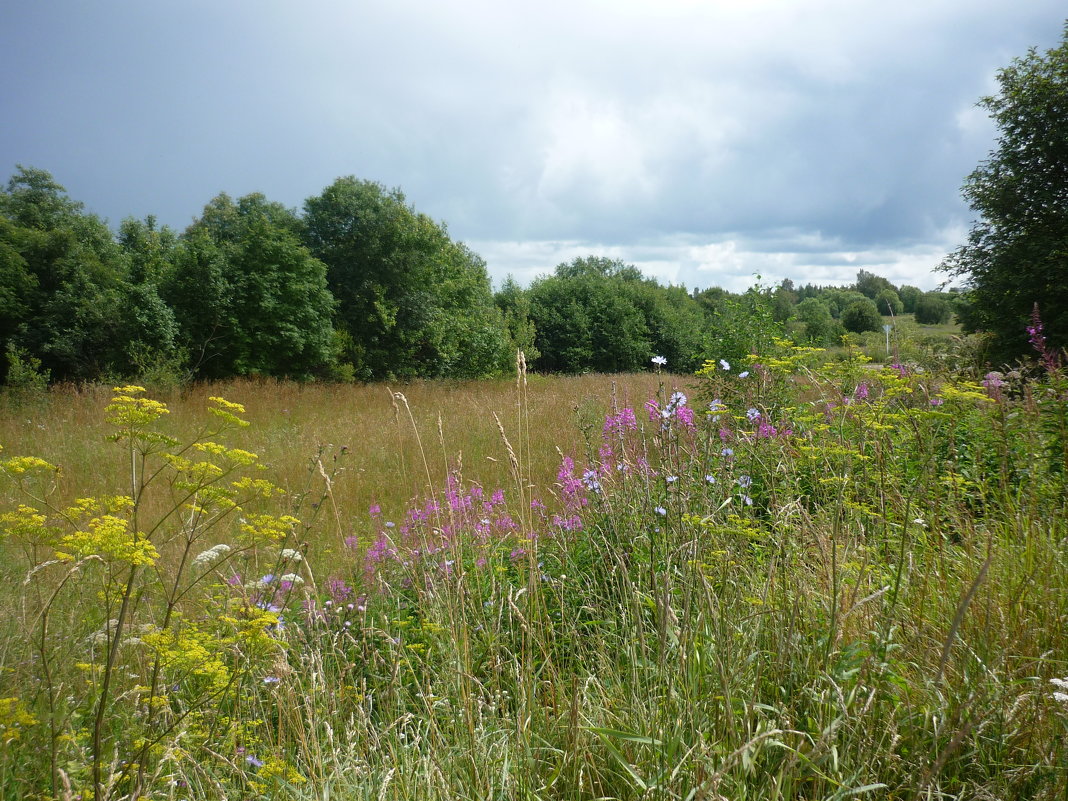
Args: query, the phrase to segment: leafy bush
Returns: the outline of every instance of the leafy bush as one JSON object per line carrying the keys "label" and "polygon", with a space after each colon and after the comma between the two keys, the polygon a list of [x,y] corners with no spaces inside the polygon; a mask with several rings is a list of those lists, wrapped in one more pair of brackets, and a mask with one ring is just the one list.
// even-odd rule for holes
{"label": "leafy bush", "polygon": [[841,323],[847,331],[858,333],[869,331],[878,331],[882,325],[882,319],[874,302],[866,298],[854,301],[841,315]]}
{"label": "leafy bush", "polygon": [[952,311],[950,305],[936,293],[925,293],[916,303],[914,315],[916,322],[927,325],[934,325],[947,323],[950,319]]}

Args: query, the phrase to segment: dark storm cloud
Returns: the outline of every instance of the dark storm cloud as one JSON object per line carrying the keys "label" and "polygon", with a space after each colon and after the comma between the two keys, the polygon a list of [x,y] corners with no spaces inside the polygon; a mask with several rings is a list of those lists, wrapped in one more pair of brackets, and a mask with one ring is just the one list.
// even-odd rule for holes
{"label": "dark storm cloud", "polygon": [[575,255],[597,252],[631,261],[664,280],[741,288],[759,271],[767,280],[846,281],[861,267],[879,269],[893,280],[933,286],[932,268],[963,236],[970,215],[958,196],[962,179],[992,147],[992,129],[974,102],[995,87],[994,72],[1031,46],[1050,47],[1059,39],[1064,12],[1060,3],[944,0],[895,4],[839,0],[723,2],[548,2],[523,6],[485,2],[309,2],[103,2],[11,4],[0,12],[0,61],[8,78],[0,90],[6,124],[0,131],[0,156],[9,170],[18,162],[48,169],[93,210],[113,220],[153,213],[169,224],[184,227],[216,192],[260,192],[295,208],[339,175],[352,174],[402,188],[417,208],[447,222],[453,235],[470,241],[486,258],[497,280],[510,272],[526,280]]}

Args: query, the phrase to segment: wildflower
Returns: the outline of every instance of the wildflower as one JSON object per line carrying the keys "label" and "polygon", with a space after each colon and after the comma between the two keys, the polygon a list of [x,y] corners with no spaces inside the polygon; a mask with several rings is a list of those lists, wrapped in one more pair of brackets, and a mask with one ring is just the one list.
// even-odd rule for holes
{"label": "wildflower", "polygon": [[206,566],[223,557],[232,550],[230,546],[226,544],[220,543],[207,550],[200,553],[193,559],[194,565],[201,566]]}
{"label": "wildflower", "polygon": [[258,768],[262,767],[265,763],[261,760],[257,758],[253,755],[248,755],[246,758],[246,762],[253,767],[258,769]]}
{"label": "wildflower", "polygon": [[275,579],[274,574],[266,574],[259,580],[258,584],[261,588],[265,588],[269,586]]}
{"label": "wildflower", "polygon": [[761,417],[760,411],[755,408],[751,408],[747,410],[746,415],[750,422],[754,422]]}
{"label": "wildflower", "polygon": [[380,505],[376,503],[370,506],[369,511],[370,516],[375,517],[379,516],[381,513],[381,509]]}
{"label": "wildflower", "polygon": [[734,453],[733,449],[729,448],[730,447],[726,447],[721,450],[721,455],[725,457],[733,457]]}
{"label": "wildflower", "polygon": [[930,405],[934,407],[943,405],[944,401],[942,398],[930,398]]}
{"label": "wildflower", "polygon": [[719,364],[724,371],[730,371],[731,367],[728,361],[724,359],[720,359]]}
{"label": "wildflower", "polygon": [[695,430],[694,415],[693,410],[687,407],[679,408],[676,413],[677,418],[682,425],[691,430]]}
{"label": "wildflower", "polygon": [[743,495],[742,498],[743,502],[748,506],[752,506],[753,505],[753,501],[751,497],[747,495]]}
{"label": "wildflower", "polygon": [[278,684],[281,680],[275,676],[267,676],[263,678],[263,683],[269,685],[274,684]]}
{"label": "wildflower", "polygon": [[1003,374],[997,371],[990,371],[984,377],[982,383],[991,397],[996,399],[1000,398],[1001,393],[1000,390],[1006,383],[1003,379]]}
{"label": "wildflower", "polygon": [[667,360],[664,356],[656,355],[651,360],[652,364],[658,367],[666,366]]}
{"label": "wildflower", "polygon": [[752,484],[752,480],[750,476],[746,475],[741,475],[736,481],[737,484],[743,488],[749,488]]}
{"label": "wildflower", "polygon": [[[1061,690],[1068,691],[1068,677],[1063,678],[1053,678],[1049,681]],[[1068,692],[1054,691],[1052,695],[1053,700],[1063,703],[1068,704]]]}
{"label": "wildflower", "polygon": [[303,560],[303,555],[298,551],[294,549],[283,549],[280,554],[280,559],[299,562]]}
{"label": "wildflower", "polygon": [[682,391],[676,391],[670,396],[669,403],[669,408],[675,409],[686,405],[688,398]]}
{"label": "wildflower", "polygon": [[737,376],[741,379],[747,378],[750,374],[748,370],[742,372]]}
{"label": "wildflower", "polygon": [[657,506],[653,508],[655,513],[661,516],[666,516],[667,510],[661,506]]}
{"label": "wildflower", "polygon": [[854,395],[854,400],[858,401],[866,399],[869,394],[869,389],[866,382],[861,382],[856,388]]}
{"label": "wildflower", "polygon": [[716,484],[716,477],[710,474],[706,474],[704,478],[708,484]]}
{"label": "wildflower", "polygon": [[670,484],[674,483],[678,481],[678,476],[671,475],[666,477],[665,478],[666,483]]}
{"label": "wildflower", "polygon": [[600,492],[601,486],[598,479],[598,473],[593,470],[587,470],[583,475],[581,480],[584,486],[589,490],[595,493]]}

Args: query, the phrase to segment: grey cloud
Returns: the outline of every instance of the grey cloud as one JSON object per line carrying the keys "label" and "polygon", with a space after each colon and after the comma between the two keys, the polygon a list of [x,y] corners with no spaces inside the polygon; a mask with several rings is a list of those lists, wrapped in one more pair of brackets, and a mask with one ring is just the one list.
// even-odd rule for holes
{"label": "grey cloud", "polygon": [[754,272],[799,280],[850,280],[859,266],[877,266],[928,286],[938,282],[930,271],[971,218],[959,195],[960,182],[993,145],[990,125],[972,105],[991,88],[994,71],[1031,46],[1049,47],[1058,39],[1065,11],[1052,0],[1009,5],[999,0],[942,0],[898,5],[851,0],[720,2],[547,2],[517,6],[478,0],[449,3],[253,2],[158,4],[104,0],[92,5],[9,4],[0,13],[0,64],[11,78],[0,90],[0,102],[12,124],[0,131],[0,157],[10,170],[17,161],[49,169],[92,209],[113,220],[152,213],[180,228],[217,192],[260,192],[293,207],[340,175],[352,174],[402,188],[411,202],[482,252],[497,280],[509,272],[528,279],[573,256],[597,251],[634,262],[662,279],[699,286],[720,282],[745,285]]}

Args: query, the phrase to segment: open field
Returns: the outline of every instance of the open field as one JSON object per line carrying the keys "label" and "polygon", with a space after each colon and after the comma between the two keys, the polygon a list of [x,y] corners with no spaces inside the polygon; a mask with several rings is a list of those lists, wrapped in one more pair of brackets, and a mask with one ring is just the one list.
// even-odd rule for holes
{"label": "open field", "polygon": [[804,348],[786,348],[760,365],[709,366],[698,379],[645,375],[403,386],[403,400],[385,389],[234,382],[154,398],[135,389],[70,391],[8,409],[0,422],[3,473],[0,683],[0,797],[17,798],[527,799],[1064,798],[1068,788],[1068,384],[1060,374],[972,383],[947,373],[866,366],[855,351],[832,363]]}

